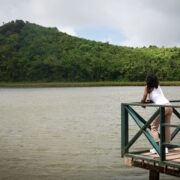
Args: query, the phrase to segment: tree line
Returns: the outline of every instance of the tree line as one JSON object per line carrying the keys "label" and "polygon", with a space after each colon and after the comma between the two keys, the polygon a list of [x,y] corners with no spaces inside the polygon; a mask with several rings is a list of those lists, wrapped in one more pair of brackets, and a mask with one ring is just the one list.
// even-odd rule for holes
{"label": "tree line", "polygon": [[176,47],[172,48],[157,47],[152,45],[148,47],[136,48],[121,46],[117,46],[106,43],[92,41],[68,35],[65,33],[59,32],[57,28],[46,28],[39,25],[20,20],[16,20],[2,25],[0,28],[0,81],[3,82],[80,82],[86,81],[90,82],[97,81],[143,81],[148,73],[156,73],[162,81],[180,81],[180,48]]}

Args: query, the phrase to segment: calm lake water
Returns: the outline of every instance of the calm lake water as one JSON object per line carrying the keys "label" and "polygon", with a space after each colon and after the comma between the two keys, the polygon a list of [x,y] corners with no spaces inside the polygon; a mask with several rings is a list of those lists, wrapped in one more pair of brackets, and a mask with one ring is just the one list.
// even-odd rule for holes
{"label": "calm lake water", "polygon": [[[120,108],[121,102],[131,102],[140,100],[143,92],[143,87],[93,87],[89,88],[0,88],[0,179],[7,180],[41,180],[62,180],[60,179],[85,180],[141,180],[148,179],[148,171],[138,168],[126,167],[120,155]],[[170,99],[180,99],[180,87],[162,87],[166,96]],[[136,110],[141,113],[147,119],[154,110],[153,108],[140,108]],[[143,135],[140,141],[137,142],[137,146],[131,148],[140,149],[144,147],[146,141]],[[132,136],[138,129],[135,124],[131,123],[130,131]],[[174,177],[165,175],[161,175],[161,179],[179,179]],[[180,144],[180,136],[175,139]],[[172,120],[176,122],[176,117]],[[148,143],[146,147],[151,147]]]}

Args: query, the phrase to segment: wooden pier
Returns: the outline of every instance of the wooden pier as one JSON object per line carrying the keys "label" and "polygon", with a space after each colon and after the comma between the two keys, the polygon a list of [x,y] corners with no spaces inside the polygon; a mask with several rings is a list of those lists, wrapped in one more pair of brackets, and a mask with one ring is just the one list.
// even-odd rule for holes
{"label": "wooden pier", "polygon": [[[176,136],[180,130],[180,125],[168,124],[165,123],[165,118],[164,114],[166,106],[162,105],[147,104],[135,103],[122,103],[121,108],[121,155],[124,159],[126,165],[131,166],[138,167],[149,170],[149,180],[159,180],[160,173],[164,173],[170,175],[180,177],[180,144],[174,144],[165,142],[165,126],[169,126],[175,128],[171,135],[172,141]],[[152,146],[152,147],[156,149],[157,153],[155,154],[150,153],[149,150],[132,152],[131,153],[130,148],[143,133],[147,139]],[[160,114],[160,146],[158,146],[152,137],[149,132],[151,122]],[[158,109],[147,121],[140,116],[133,108],[133,106],[139,106],[158,107]],[[140,129],[129,141],[129,116],[131,116],[133,121],[135,122]],[[173,112],[180,120],[180,114],[177,109],[180,108],[178,104],[180,101],[172,101],[171,100],[172,104],[178,103],[174,105],[167,105],[170,106],[173,108]],[[169,147],[169,151],[166,155],[165,151],[165,147]]]}

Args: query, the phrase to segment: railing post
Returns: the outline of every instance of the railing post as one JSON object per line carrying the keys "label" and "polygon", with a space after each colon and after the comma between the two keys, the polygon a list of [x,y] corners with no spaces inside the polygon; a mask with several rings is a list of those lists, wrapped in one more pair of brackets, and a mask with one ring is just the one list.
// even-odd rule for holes
{"label": "railing post", "polygon": [[121,157],[123,157],[126,152],[127,154],[128,150],[125,150],[125,148],[128,143],[128,113],[126,109],[127,105],[123,104],[121,104]]}
{"label": "railing post", "polygon": [[164,127],[165,119],[165,107],[160,107],[160,160],[163,161],[165,160],[165,144],[164,146],[165,138],[165,125]]}

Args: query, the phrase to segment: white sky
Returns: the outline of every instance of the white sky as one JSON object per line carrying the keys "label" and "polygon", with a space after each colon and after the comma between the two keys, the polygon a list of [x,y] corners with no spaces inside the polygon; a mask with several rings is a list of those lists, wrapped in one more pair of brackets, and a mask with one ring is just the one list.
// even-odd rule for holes
{"label": "white sky", "polygon": [[12,20],[20,19],[41,25],[51,27],[58,27],[58,29],[72,35],[100,41],[108,41],[113,44],[131,46],[146,46],[153,45],[169,47],[180,46],[180,0],[0,0],[0,25],[1,25]]}

